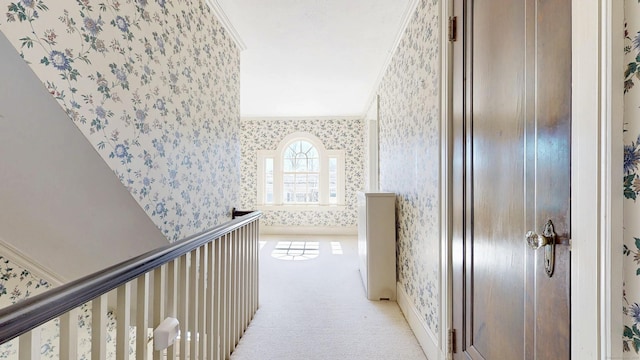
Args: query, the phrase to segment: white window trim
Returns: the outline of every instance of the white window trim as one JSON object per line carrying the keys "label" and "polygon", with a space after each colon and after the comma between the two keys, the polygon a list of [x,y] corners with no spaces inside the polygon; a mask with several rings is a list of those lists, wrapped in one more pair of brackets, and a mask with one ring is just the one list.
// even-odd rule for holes
{"label": "white window trim", "polygon": [[[315,136],[309,133],[303,132],[296,132],[286,136],[279,144],[275,150],[257,150],[257,203],[258,209],[272,209],[285,208],[295,210],[326,209],[343,209],[345,206],[345,150],[327,150],[322,142]],[[283,165],[282,160],[286,149],[292,142],[302,140],[307,141],[313,145],[318,152],[320,164],[320,177],[319,179],[321,191],[318,203],[287,203],[283,201]],[[336,195],[337,199],[336,203],[329,203],[329,158],[337,158],[337,190]],[[273,203],[265,203],[265,187],[266,183],[265,174],[265,161],[272,158],[274,171],[273,178]]]}
{"label": "white window trim", "polygon": [[[345,150],[326,150],[326,159],[325,163],[328,168],[329,163],[329,159],[333,158],[337,158],[337,183],[336,196],[337,200],[335,204],[328,203],[328,193],[326,194],[327,198],[327,203],[330,205],[336,205],[345,206],[345,179],[346,175],[345,166]],[[326,172],[327,180],[327,189],[329,189],[329,171]]]}

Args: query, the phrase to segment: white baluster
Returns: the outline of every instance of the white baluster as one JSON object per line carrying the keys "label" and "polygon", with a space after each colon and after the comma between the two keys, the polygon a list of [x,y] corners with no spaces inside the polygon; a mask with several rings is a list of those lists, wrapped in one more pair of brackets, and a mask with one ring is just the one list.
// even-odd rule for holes
{"label": "white baluster", "polygon": [[[167,268],[167,264],[155,269],[154,271],[153,304],[154,302],[153,310],[154,314],[152,323],[154,328],[158,326],[165,318],[166,298],[166,288]],[[153,353],[153,360],[164,360],[164,350],[156,351],[154,348]]]}
{"label": "white baluster", "polygon": [[236,234],[235,244],[236,242],[235,252],[236,266],[235,264],[236,274],[235,278],[236,294],[236,309],[234,348],[238,343],[244,327],[243,322],[243,315],[244,309],[243,298],[242,257],[242,240],[243,228],[236,230]]}
{"label": "white baluster", "polygon": [[252,306],[254,313],[260,305],[260,244],[259,240],[260,228],[260,224],[257,220],[254,222],[253,233],[254,238],[253,241],[253,252],[252,256],[253,272],[253,306]]}
{"label": "white baluster", "polygon": [[221,311],[223,318],[223,326],[222,330],[224,335],[224,356],[225,358],[229,356],[231,351],[231,331],[230,333],[231,325],[231,267],[230,244],[230,235],[228,234],[224,236],[222,253],[224,260],[223,259],[224,275],[224,283],[222,289],[223,302]]}
{"label": "white baluster", "polygon": [[230,342],[230,352],[233,352],[237,343],[238,315],[238,274],[238,241],[237,230],[232,232],[231,247],[231,275],[230,279],[231,283],[230,285],[231,298],[230,302],[231,308],[231,320],[230,335],[231,333]]}
{"label": "white baluster", "polygon": [[19,337],[19,360],[33,360],[40,359],[40,341],[41,329],[42,328],[38,327],[24,334]]}
{"label": "white baluster", "polygon": [[149,323],[148,319],[149,315],[149,272],[137,278],[136,313],[136,359],[147,359],[148,333]]}
{"label": "white baluster", "polygon": [[106,294],[97,298],[92,301],[91,349],[91,360],[105,360],[106,358],[107,312],[107,307],[108,299]]}
{"label": "white baluster", "polygon": [[180,322],[181,335],[179,345],[179,356],[180,360],[187,360],[188,347],[187,334],[189,328],[188,323],[188,313],[189,291],[189,273],[188,269],[189,253],[180,258],[179,277],[179,287],[178,318]]}
{"label": "white baluster", "polygon": [[[178,318],[177,309],[179,288],[178,281],[179,260],[178,259],[168,262],[168,273],[167,296],[167,316]],[[175,360],[177,356],[177,350],[178,344],[175,344],[167,349],[167,359]]]}
{"label": "white baluster", "polygon": [[224,236],[216,240],[214,246],[215,259],[214,266],[214,273],[215,275],[213,291],[214,301],[213,308],[214,332],[215,336],[214,341],[214,349],[216,353],[216,360],[224,360],[224,322],[223,307],[224,299],[223,295],[224,283],[223,251],[224,247],[223,243],[224,239]]}
{"label": "white baluster", "polygon": [[117,288],[117,307],[116,330],[116,360],[128,360],[130,352],[130,339],[131,309],[131,283],[127,283]]}
{"label": "white baluster", "polygon": [[207,269],[206,298],[205,302],[206,306],[206,328],[205,330],[207,334],[206,349],[206,360],[215,360],[216,348],[213,346],[217,344],[216,340],[217,334],[215,331],[214,304],[215,278],[216,278],[215,269],[215,253],[214,249],[217,239],[206,245],[207,260]]}
{"label": "white baluster", "polygon": [[239,230],[238,247],[238,257],[239,261],[238,266],[239,274],[238,278],[239,286],[239,314],[238,321],[239,325],[238,332],[238,341],[246,328],[246,323],[248,308],[246,300],[247,296],[247,285],[246,276],[247,268],[246,270],[247,263],[245,253],[246,230],[246,226]]}
{"label": "white baluster", "polygon": [[257,291],[258,277],[257,279],[259,261],[258,260],[259,249],[258,228],[258,221],[252,223],[252,229],[251,245],[250,260],[252,265],[251,280],[251,291],[252,297],[251,301],[252,317],[253,319],[253,315],[257,309]]}
{"label": "white baluster", "polygon": [[197,316],[198,304],[198,280],[197,282],[199,263],[198,265],[199,249],[196,249],[190,253],[189,285],[190,283],[188,313],[189,319],[190,343],[190,359],[198,359],[197,347],[198,337],[197,329],[199,320]]}
{"label": "white baluster", "polygon": [[207,316],[206,309],[206,298],[205,294],[207,277],[211,275],[207,275],[208,265],[208,259],[207,244],[199,248],[198,286],[198,309],[196,317],[200,320],[198,320],[197,333],[199,334],[198,345],[198,353],[200,358],[204,358],[206,353],[205,350],[205,346],[208,342],[207,333],[205,330]]}
{"label": "white baluster", "polygon": [[60,331],[59,348],[60,346],[59,355],[60,359],[77,359],[78,327],[78,309],[73,309],[68,312],[60,316]]}

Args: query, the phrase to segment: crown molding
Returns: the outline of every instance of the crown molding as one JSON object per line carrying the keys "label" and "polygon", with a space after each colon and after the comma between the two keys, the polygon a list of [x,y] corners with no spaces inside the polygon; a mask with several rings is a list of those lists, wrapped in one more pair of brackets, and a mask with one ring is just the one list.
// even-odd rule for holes
{"label": "crown molding", "polygon": [[68,282],[68,280],[58,274],[54,271],[42,264],[36,262],[20,250],[0,237],[0,255],[20,267],[29,271],[31,274],[40,279],[45,280],[55,287]]}
{"label": "crown molding", "polygon": [[240,121],[272,121],[280,120],[278,121],[287,120],[320,120],[324,121],[329,120],[361,120],[364,118],[361,116],[346,115],[348,116],[284,116],[241,116]]}
{"label": "crown molding", "polygon": [[363,117],[365,116],[375,100],[378,94],[378,89],[387,70],[391,62],[397,51],[397,49],[416,10],[420,0],[410,0],[407,5],[402,16],[402,21],[394,42],[388,53],[388,57],[383,64],[366,103],[365,109],[363,111]]}
{"label": "crown molding", "polygon": [[223,9],[217,0],[205,0],[211,11],[216,15],[218,19],[234,40],[240,51],[246,50],[246,46],[239,34],[231,23]]}

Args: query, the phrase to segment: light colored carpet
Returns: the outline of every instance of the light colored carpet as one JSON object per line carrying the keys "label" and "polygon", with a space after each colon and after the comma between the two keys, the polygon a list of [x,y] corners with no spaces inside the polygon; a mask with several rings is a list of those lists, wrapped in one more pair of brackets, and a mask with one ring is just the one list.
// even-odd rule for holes
{"label": "light colored carpet", "polygon": [[[231,360],[286,360],[343,359],[350,360],[395,359],[420,360],[426,358],[395,301],[368,301],[365,296],[357,265],[357,240],[352,237],[263,237],[264,245],[261,251],[260,264],[260,307],[254,319],[232,355]],[[299,249],[306,248],[303,255]]]}

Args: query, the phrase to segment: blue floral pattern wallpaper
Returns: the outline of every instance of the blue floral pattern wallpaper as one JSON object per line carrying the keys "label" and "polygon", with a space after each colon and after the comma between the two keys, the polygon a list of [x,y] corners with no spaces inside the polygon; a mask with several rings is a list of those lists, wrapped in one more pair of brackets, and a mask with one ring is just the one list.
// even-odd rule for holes
{"label": "blue floral pattern wallpaper", "polygon": [[439,331],[440,263],[440,160],[440,63],[439,0],[421,0],[409,24],[379,88],[379,133],[380,189],[397,193],[396,207],[397,219],[397,252],[398,280],[431,332],[437,336]]}
{"label": "blue floral pattern wallpaper", "polygon": [[339,118],[331,119],[320,118],[316,119],[293,119],[289,120],[273,119],[241,119],[241,174],[242,178],[241,193],[241,199],[242,209],[255,209],[257,201],[257,150],[275,150],[283,139],[288,135],[295,132],[305,132],[315,135],[323,144],[327,150],[345,150],[345,196],[346,210],[321,210],[289,211],[285,210],[263,211],[263,216],[260,221],[261,225],[268,226],[337,227],[355,227],[357,223],[357,191],[362,190],[364,186],[363,168],[364,148],[364,125],[362,119],[349,119]]}
{"label": "blue floral pattern wallpaper", "polygon": [[624,174],[624,228],[623,232],[624,240],[624,284],[623,311],[624,317],[623,350],[627,359],[640,359],[640,210],[640,124],[638,120],[640,114],[640,4],[637,0],[625,0],[625,19],[624,104],[624,162],[622,170]]}
{"label": "blue floral pattern wallpaper", "polygon": [[239,121],[239,48],[203,0],[105,0],[100,2],[85,0],[19,0],[5,3],[0,29],[41,80],[43,84],[119,178],[122,183],[168,239],[173,241],[212,227],[230,219],[231,208],[239,204],[240,162]]}
{"label": "blue floral pattern wallpaper", "polygon": [[0,308],[9,306],[29,297],[44,292],[52,286],[48,282],[35,276],[28,270],[16,264],[0,254]]}
{"label": "blue floral pattern wallpaper", "polygon": [[[32,296],[42,293],[51,288],[50,283],[33,275],[30,271],[16,264],[5,257],[0,255],[0,308],[7,307]],[[17,342],[15,340],[0,346],[0,358],[4,359],[13,358],[17,358]],[[46,355],[48,351],[48,343],[53,342],[47,337],[43,337],[43,351]]]}

